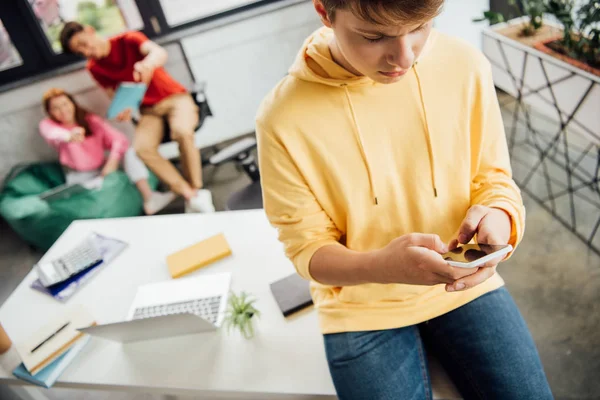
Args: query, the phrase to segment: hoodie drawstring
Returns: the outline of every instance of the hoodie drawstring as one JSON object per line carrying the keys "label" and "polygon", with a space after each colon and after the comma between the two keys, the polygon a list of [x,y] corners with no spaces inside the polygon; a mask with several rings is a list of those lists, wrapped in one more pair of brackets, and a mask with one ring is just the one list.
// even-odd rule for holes
{"label": "hoodie drawstring", "polygon": [[436,176],[432,145],[431,138],[424,99],[422,91],[421,83],[417,69],[417,62],[413,67],[416,78],[420,99],[422,110],[423,110],[424,120],[425,133],[427,145],[430,164],[431,174],[431,180],[434,196],[437,197],[437,193]]}
{"label": "hoodie drawstring", "polygon": [[[425,136],[427,144],[428,155],[429,159],[431,176],[431,181],[434,197],[438,197],[435,166],[431,137],[427,115],[421,83],[417,68],[416,62],[413,68],[415,74],[419,93],[420,101],[423,112],[424,120]],[[356,115],[349,90],[346,84],[342,84],[351,113],[355,128],[355,138],[359,146],[360,152],[366,167],[372,196],[376,205],[378,204],[378,200],[371,169],[364,147],[364,142],[362,138],[360,127],[358,123]]]}
{"label": "hoodie drawstring", "polygon": [[353,104],[351,98],[350,93],[346,84],[343,84],[346,96],[355,128],[355,138],[359,146],[360,152],[366,167],[372,197],[374,200],[374,204],[377,205],[378,204],[378,200],[374,185],[373,177],[371,168],[365,151],[360,129],[356,116]]}

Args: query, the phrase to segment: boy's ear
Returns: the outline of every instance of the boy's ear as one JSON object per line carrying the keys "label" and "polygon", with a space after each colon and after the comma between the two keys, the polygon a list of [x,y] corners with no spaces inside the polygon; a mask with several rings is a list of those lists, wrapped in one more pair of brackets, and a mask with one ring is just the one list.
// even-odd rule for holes
{"label": "boy's ear", "polygon": [[313,0],[313,4],[315,9],[319,16],[323,24],[327,27],[331,28],[332,26],[332,22],[329,17],[325,8],[321,1],[322,0]]}

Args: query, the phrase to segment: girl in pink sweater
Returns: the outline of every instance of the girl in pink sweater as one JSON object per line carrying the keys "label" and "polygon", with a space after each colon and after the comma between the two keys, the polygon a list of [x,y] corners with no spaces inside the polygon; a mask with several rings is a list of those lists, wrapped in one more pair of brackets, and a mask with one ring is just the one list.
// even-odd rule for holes
{"label": "girl in pink sweater", "polygon": [[[149,215],[156,213],[175,198],[174,194],[170,192],[166,193],[152,191],[148,183],[148,171],[146,167],[129,146],[129,142],[125,135],[114,128],[107,122],[100,117],[89,112],[79,106],[71,95],[61,89],[51,89],[43,95],[43,104],[48,117],[42,120],[39,125],[40,133],[47,143],[58,151],[60,163],[64,166],[67,183],[76,183],[83,182],[98,176],[105,176],[117,170],[122,159],[125,172],[141,193],[144,201],[144,212]],[[104,152],[108,152],[107,158]]]}

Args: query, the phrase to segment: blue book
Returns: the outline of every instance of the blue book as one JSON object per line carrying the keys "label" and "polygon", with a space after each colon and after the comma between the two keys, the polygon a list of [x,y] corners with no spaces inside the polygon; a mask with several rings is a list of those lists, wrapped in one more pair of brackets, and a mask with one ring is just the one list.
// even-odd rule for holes
{"label": "blue book", "polygon": [[90,340],[90,335],[85,335],[80,339],[67,351],[37,373],[35,375],[31,375],[22,362],[13,372],[13,375],[20,379],[24,380],[33,384],[47,388],[51,387],[79,353]]}
{"label": "blue book", "polygon": [[142,83],[126,82],[120,84],[116,91],[108,110],[107,115],[107,119],[113,119],[121,112],[128,108],[131,108],[133,112],[137,111],[140,106],[147,89],[146,85]]}

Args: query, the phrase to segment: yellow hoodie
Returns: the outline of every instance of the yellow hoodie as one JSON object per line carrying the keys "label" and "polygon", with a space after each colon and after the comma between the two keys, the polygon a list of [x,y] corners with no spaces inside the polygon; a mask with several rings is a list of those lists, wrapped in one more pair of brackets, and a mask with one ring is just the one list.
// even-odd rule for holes
{"label": "yellow hoodie", "polygon": [[382,248],[399,235],[417,232],[438,234],[445,243],[453,239],[470,206],[480,204],[505,210],[512,218],[511,244],[516,247],[523,234],[525,213],[519,191],[512,179],[506,140],[489,64],[483,55],[463,42],[433,31],[417,63],[400,81],[388,85],[376,83],[367,77],[354,75],[332,60],[328,44],[334,33],[328,28],[322,28],[307,39],[289,73],[263,101],[257,117],[258,148],[265,210],[272,225],[277,227],[286,252],[300,275],[312,281],[311,290],[323,333],[388,329],[411,325],[437,317],[503,285],[501,277],[496,275],[470,290],[448,293],[443,285],[369,284],[341,287],[319,284],[310,276],[309,263],[314,253],[324,245],[343,245],[355,251],[369,251]]}

